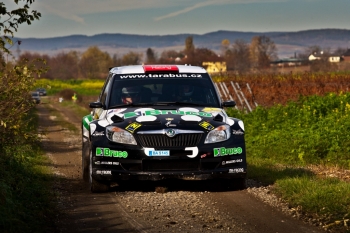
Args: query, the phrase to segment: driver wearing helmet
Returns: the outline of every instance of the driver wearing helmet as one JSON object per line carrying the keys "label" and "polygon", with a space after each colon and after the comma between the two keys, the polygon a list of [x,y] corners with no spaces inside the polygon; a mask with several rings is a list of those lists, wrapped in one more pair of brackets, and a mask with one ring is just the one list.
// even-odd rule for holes
{"label": "driver wearing helmet", "polygon": [[124,87],[122,90],[122,95],[121,99],[123,104],[130,104],[134,103],[138,101],[138,91],[137,87]]}

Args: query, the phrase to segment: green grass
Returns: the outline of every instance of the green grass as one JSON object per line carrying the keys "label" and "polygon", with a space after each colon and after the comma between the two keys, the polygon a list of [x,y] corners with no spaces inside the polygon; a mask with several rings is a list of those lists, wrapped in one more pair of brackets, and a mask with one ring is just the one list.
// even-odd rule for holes
{"label": "green grass", "polygon": [[39,87],[43,87],[47,89],[47,94],[49,95],[53,95],[65,89],[71,89],[75,91],[78,95],[93,96],[98,96],[103,86],[104,82],[104,80],[56,80],[40,79],[36,82],[35,86]]}
{"label": "green grass", "polygon": [[291,102],[284,106],[279,105],[268,108],[259,107],[249,114],[244,114],[232,109],[228,110],[229,115],[240,118],[244,121],[247,152],[248,170],[248,177],[266,184],[275,184],[274,192],[288,202],[290,206],[295,208],[299,207],[309,215],[322,218],[325,224],[330,224],[329,228],[339,232],[350,232],[349,228],[343,222],[350,218],[350,183],[333,178],[331,179],[318,176],[308,169],[308,165],[321,165],[327,167],[336,167],[344,169],[350,169],[350,114],[350,93],[344,93],[337,95],[330,93],[323,97],[316,96],[302,97],[296,102]]}
{"label": "green grass", "polygon": [[78,104],[71,101],[64,101],[60,104],[63,106],[68,109],[72,111],[77,115],[82,117],[87,115],[90,114],[90,110],[86,108],[79,105]]}
{"label": "green grass", "polygon": [[245,125],[246,131],[247,151],[250,157],[255,157],[269,159],[273,159],[280,163],[300,165],[311,164],[319,164],[344,167],[350,169],[350,134],[348,134],[350,127],[350,93],[336,95],[331,93],[324,97],[315,96],[303,97],[297,102],[292,102],[284,106],[279,105],[269,108],[265,108],[259,107],[249,114],[243,114],[239,113],[234,110],[229,110],[227,114],[243,119]]}
{"label": "green grass", "polygon": [[[0,159],[0,232],[16,233],[33,232],[52,232],[57,212],[56,203],[56,195],[52,188],[53,182],[53,178],[48,168],[43,165],[50,162],[43,154],[39,141],[30,141],[22,140],[22,142],[16,145],[2,147]],[[32,119],[32,125],[37,125],[37,116]],[[30,113],[35,115],[35,112]]]}

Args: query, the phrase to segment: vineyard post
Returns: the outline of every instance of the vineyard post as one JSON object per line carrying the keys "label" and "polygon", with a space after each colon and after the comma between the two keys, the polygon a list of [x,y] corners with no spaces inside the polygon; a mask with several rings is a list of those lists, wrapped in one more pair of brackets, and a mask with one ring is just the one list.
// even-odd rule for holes
{"label": "vineyard post", "polygon": [[220,86],[223,93],[225,97],[226,100],[228,97],[226,92],[223,86],[222,82],[219,82],[219,86]]}
{"label": "vineyard post", "polygon": [[240,94],[242,95],[242,97],[244,100],[250,112],[252,112],[251,106],[250,105],[245,96],[238,83],[236,83],[238,89]]}
{"label": "vineyard post", "polygon": [[241,98],[237,91],[235,86],[233,82],[234,81],[230,81],[231,84],[233,88],[235,93],[239,100],[241,104],[242,108],[244,108],[244,106]]}
{"label": "vineyard post", "polygon": [[249,84],[248,83],[246,84],[249,91],[252,96],[253,101],[256,107],[258,106],[257,101],[256,103],[255,98],[253,94]]}

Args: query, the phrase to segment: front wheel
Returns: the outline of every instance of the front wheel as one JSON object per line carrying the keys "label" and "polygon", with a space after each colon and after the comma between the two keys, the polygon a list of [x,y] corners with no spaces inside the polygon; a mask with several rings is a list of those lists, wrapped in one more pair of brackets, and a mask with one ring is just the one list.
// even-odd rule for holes
{"label": "front wheel", "polygon": [[239,190],[243,190],[247,188],[247,182],[246,178],[235,178],[234,180],[233,178],[233,183],[236,189]]}
{"label": "front wheel", "polygon": [[92,176],[92,153],[90,149],[89,164],[89,179],[90,189],[92,193],[97,193],[108,192],[110,187],[111,186],[107,183],[102,183],[98,181],[95,180]]}
{"label": "front wheel", "polygon": [[82,173],[83,179],[86,183],[87,182],[89,181],[89,177],[90,173],[89,174],[90,156],[90,145],[89,140],[88,140],[84,142],[84,138],[83,137],[82,146]]}

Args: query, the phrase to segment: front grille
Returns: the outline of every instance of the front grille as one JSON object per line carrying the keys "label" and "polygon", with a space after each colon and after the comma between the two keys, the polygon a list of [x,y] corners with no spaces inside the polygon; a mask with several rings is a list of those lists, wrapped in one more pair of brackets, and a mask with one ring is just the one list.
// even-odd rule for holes
{"label": "front grille", "polygon": [[138,134],[137,136],[138,140],[143,147],[159,148],[180,147],[192,147],[197,146],[203,134],[199,133],[195,133],[193,134],[181,134],[174,136],[176,137],[171,138],[163,134]]}

